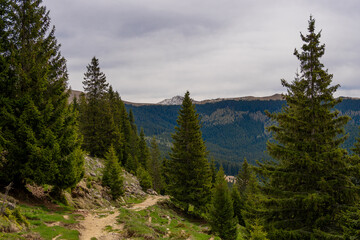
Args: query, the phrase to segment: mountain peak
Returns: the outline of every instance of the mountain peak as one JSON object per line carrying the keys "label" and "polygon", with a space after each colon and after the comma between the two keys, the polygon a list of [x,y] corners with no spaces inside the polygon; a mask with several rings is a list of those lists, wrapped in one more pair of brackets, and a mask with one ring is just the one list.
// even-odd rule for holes
{"label": "mountain peak", "polygon": [[181,105],[183,101],[184,97],[178,95],[176,96],[175,96],[170,99],[166,99],[158,103],[158,104],[163,105]]}

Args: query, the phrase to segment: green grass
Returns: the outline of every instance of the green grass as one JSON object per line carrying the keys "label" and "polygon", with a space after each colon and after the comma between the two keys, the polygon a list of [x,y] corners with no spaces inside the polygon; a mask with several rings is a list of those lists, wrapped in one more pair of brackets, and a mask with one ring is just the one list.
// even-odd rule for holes
{"label": "green grass", "polygon": [[[208,240],[212,236],[208,234],[209,226],[202,220],[192,218],[177,212],[166,204],[151,206],[147,209],[136,212],[136,211],[123,208],[119,209],[120,214],[117,219],[119,223],[123,223],[125,236],[132,239],[186,239],[190,237],[191,239]],[[169,218],[171,219],[170,224],[169,223]],[[148,221],[151,217],[151,222]],[[221,238],[214,238],[219,240]]]}
{"label": "green grass", "polygon": [[[43,206],[36,206],[18,205],[19,210],[29,223],[29,227],[27,230],[25,229],[18,233],[1,233],[0,239],[26,239],[26,237],[21,237],[32,232],[37,233],[44,239],[51,239],[59,235],[62,235],[57,239],[64,239],[75,240],[79,239],[79,231],[69,229],[69,225],[76,223],[80,215],[78,214],[72,214],[72,209],[68,207],[63,206],[58,208],[56,211],[52,211]],[[56,226],[46,226],[48,225],[57,222]],[[63,218],[64,214],[68,216],[68,219]]]}
{"label": "green grass", "polygon": [[127,205],[136,204],[138,204],[144,202],[146,198],[138,198],[128,197],[124,197],[124,199]]}
{"label": "green grass", "polygon": [[45,225],[41,225],[32,230],[35,232],[38,232],[41,236],[43,238],[47,240],[49,239],[50,240],[55,237],[59,235],[61,235],[58,239],[77,240],[79,239],[79,232],[75,230],[71,230],[64,227],[58,226],[48,227]]}
{"label": "green grass", "polygon": [[0,232],[0,239],[13,240],[25,239],[25,237],[24,237],[20,236],[23,234],[21,233],[4,233]]}

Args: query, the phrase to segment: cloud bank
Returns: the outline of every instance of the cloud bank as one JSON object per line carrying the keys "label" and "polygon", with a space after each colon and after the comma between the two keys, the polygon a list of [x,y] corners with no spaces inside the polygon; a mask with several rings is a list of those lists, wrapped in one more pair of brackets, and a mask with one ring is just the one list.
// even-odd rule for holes
{"label": "cloud bank", "polygon": [[186,90],[190,90],[192,98],[199,100],[222,97],[261,96],[284,92],[279,79],[292,80],[300,62],[292,55],[294,48],[301,49],[300,32],[307,34],[307,22],[311,13],[316,20],[317,31],[322,29],[322,43],[326,43],[326,52],[322,60],[325,65],[334,76],[333,83],[342,85],[336,95],[360,97],[360,56],[360,32],[360,2],[355,0],[342,1],[324,0],[314,1],[306,0],[302,1],[232,0],[225,1],[209,0],[176,1],[170,0],[101,0],[44,0],[43,4],[49,9],[52,22],[56,27],[56,37],[62,45],[61,52],[68,62],[69,76],[69,85],[76,90],[82,90],[83,75],[93,55],[99,58],[101,70],[107,75],[107,80],[120,94],[124,100],[136,102],[157,102],[175,95],[183,95]]}

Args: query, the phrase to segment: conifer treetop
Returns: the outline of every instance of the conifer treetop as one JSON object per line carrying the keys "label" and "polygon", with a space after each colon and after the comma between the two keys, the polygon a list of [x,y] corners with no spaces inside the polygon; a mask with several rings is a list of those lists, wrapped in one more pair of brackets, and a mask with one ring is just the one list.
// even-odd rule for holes
{"label": "conifer treetop", "polygon": [[94,56],[91,61],[91,62],[87,67],[87,71],[84,75],[84,80],[83,82],[84,86],[84,90],[87,95],[88,99],[100,98],[104,96],[108,90],[109,85],[106,81],[106,77],[104,73],[100,71],[99,60]]}
{"label": "conifer treetop", "polygon": [[289,83],[282,79],[282,85],[288,89],[285,97],[287,105],[283,107],[282,111],[277,113],[266,113],[278,123],[267,128],[274,136],[267,144],[268,153],[277,161],[272,163],[260,163],[260,171],[267,179],[263,187],[266,198],[265,205],[267,221],[267,228],[270,232],[271,239],[323,239],[327,236],[334,236],[341,233],[338,227],[340,223],[336,219],[341,210],[352,204],[356,196],[354,186],[350,179],[348,168],[347,152],[340,147],[346,137],[339,135],[344,132],[344,127],[349,119],[347,116],[340,116],[338,111],[334,110],[335,105],[340,101],[334,98],[333,94],[340,85],[331,86],[333,75],[329,74],[319,59],[325,54],[325,45],[320,43],[321,32],[315,33],[315,19],[310,16],[307,36],[300,34],[303,41],[302,52],[295,50],[294,55],[300,60],[300,73],[296,74],[294,81]]}

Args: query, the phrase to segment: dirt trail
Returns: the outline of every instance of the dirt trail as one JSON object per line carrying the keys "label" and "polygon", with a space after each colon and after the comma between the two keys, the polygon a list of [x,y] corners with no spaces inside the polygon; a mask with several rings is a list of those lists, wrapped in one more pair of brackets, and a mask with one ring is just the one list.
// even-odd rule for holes
{"label": "dirt trail", "polygon": [[168,199],[170,198],[167,196],[161,196],[149,195],[145,201],[141,203],[133,205],[133,206],[128,209],[131,209],[137,211],[139,211],[147,208],[148,207],[155,205],[158,201]]}
{"label": "dirt trail", "polygon": [[106,231],[105,228],[107,226],[111,226],[113,230],[122,230],[123,226],[117,224],[116,217],[119,215],[118,210],[114,210],[112,215],[108,209],[107,212],[103,211],[99,212],[89,212],[83,217],[85,217],[83,221],[81,221],[81,226],[84,228],[79,229],[80,235],[80,240],[88,240],[93,237],[95,237],[99,240],[106,239],[112,240],[110,239],[118,239],[118,233],[110,232]]}
{"label": "dirt trail", "polygon": [[[81,228],[77,230],[80,232],[80,240],[88,240],[95,236],[99,240],[106,240],[119,239],[120,234],[115,232],[109,232],[105,230],[105,226],[111,226],[112,230],[116,230],[121,231],[124,226],[117,223],[116,218],[119,214],[118,210],[116,209],[113,210],[114,214],[110,214],[110,210],[106,209],[101,211],[95,212],[84,212],[84,220],[80,221]],[[144,202],[137,204],[133,205],[130,209],[137,211],[139,211],[156,204],[160,200],[168,199],[168,197],[162,196],[156,196],[150,195]]]}

